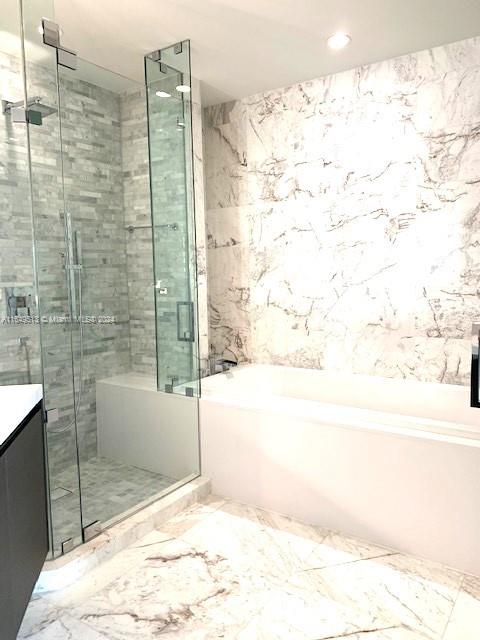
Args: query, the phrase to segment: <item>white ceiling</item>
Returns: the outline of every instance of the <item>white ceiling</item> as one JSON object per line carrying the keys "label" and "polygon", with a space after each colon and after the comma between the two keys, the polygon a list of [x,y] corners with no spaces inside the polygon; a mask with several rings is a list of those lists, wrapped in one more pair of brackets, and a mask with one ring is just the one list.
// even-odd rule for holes
{"label": "white ceiling", "polygon": [[[192,74],[202,81],[204,104],[212,104],[287,85],[365,64],[480,34],[480,0],[55,0],[56,18],[63,30],[63,44],[76,50],[83,58],[134,79],[141,80],[143,73],[143,54],[189,37],[192,45]],[[351,34],[353,40],[348,49],[334,53],[326,47],[326,38],[339,29]]]}

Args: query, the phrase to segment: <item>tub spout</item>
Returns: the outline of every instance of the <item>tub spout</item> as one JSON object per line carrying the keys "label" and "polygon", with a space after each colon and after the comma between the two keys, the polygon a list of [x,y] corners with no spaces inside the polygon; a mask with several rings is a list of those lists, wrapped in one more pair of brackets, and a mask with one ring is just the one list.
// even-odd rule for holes
{"label": "tub spout", "polygon": [[226,373],[227,377],[233,377],[233,374],[231,370],[233,367],[237,366],[237,362],[229,359],[219,359],[215,361],[215,373],[222,372]]}

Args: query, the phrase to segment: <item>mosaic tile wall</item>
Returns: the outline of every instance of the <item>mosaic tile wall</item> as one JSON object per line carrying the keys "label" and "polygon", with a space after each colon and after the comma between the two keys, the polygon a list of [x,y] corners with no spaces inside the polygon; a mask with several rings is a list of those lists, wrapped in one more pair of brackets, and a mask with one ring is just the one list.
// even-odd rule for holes
{"label": "mosaic tile wall", "polygon": [[211,349],[214,353],[246,360],[467,385],[469,381],[471,323],[479,311],[480,243],[480,38],[475,38],[208,108],[205,113],[206,177]]}
{"label": "mosaic tile wall", "polygon": [[[31,206],[29,195],[29,184],[26,131],[24,127],[12,124],[11,117],[0,113],[0,372],[0,384],[20,384],[40,381],[40,342],[38,326],[9,324],[9,299],[12,294],[17,295],[32,293],[34,284],[32,241]],[[0,99],[16,102],[22,99],[23,89],[19,59],[0,51],[0,72],[2,92]],[[27,313],[28,309],[22,308],[19,313]]]}

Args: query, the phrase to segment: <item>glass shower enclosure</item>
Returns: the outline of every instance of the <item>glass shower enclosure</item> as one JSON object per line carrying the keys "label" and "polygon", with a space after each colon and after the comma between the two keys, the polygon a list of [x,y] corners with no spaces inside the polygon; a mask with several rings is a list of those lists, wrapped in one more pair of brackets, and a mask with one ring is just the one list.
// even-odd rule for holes
{"label": "glass shower enclosure", "polygon": [[54,557],[67,551],[199,474],[198,425],[198,338],[193,177],[190,60],[188,41],[146,56],[144,83],[96,66],[62,46],[60,30],[56,30],[52,0],[23,0],[21,22],[23,50],[15,64],[25,81],[21,97],[27,122],[7,125],[23,128],[30,177],[28,189],[32,212],[35,291],[31,293],[40,330],[40,356],[44,394],[49,477],[51,548]]}
{"label": "glass shower enclosure", "polygon": [[148,124],[151,176],[151,194],[155,265],[155,300],[157,339],[157,377],[158,389],[181,394],[198,395],[199,371],[196,270],[194,202],[193,149],[190,56],[190,42],[184,41],[145,56],[145,73],[147,92]]}

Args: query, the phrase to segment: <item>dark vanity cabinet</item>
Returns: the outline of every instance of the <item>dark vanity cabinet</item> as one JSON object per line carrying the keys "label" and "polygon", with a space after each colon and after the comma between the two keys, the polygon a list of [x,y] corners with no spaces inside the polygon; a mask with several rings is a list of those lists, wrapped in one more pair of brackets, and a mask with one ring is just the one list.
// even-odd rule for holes
{"label": "dark vanity cabinet", "polygon": [[0,452],[0,640],[15,640],[36,581],[40,572],[48,551],[47,498],[46,489],[44,443],[41,404],[39,402],[1,446]]}

